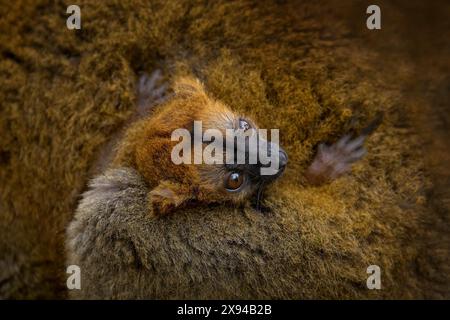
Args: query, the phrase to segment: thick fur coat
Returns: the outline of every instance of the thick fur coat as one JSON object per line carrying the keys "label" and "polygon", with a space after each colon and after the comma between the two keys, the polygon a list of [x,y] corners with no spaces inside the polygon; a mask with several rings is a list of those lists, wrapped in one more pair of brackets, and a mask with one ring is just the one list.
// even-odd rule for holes
{"label": "thick fur coat", "polygon": [[[342,248],[338,254],[331,251],[337,244],[324,244],[312,249],[308,234],[308,218],[291,214],[303,203],[294,192],[281,192],[271,204],[273,212],[264,214],[251,208],[227,209],[219,207],[204,207],[180,211],[164,217],[154,218],[148,213],[147,198],[148,188],[140,175],[132,169],[121,168],[110,170],[91,181],[89,191],[85,192],[67,232],[68,265],[75,264],[81,268],[81,290],[71,290],[71,298],[96,299],[261,299],[325,298],[356,298],[362,295],[369,296],[370,292],[364,285],[367,277],[366,266],[371,261],[362,253],[365,245],[354,242],[353,248]],[[381,293],[372,292],[374,298]],[[326,285],[316,285],[326,280]],[[344,243],[349,239],[340,239]],[[227,228],[219,227],[227,224]]]}

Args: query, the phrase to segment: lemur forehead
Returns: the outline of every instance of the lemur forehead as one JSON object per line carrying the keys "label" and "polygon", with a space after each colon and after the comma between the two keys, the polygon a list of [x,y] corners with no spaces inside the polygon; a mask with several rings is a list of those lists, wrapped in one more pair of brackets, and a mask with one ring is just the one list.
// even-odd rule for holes
{"label": "lemur forehead", "polygon": [[226,130],[227,129],[235,129],[239,119],[239,117],[235,114],[227,107],[220,103],[216,102],[214,107],[212,111],[207,111],[205,119],[203,119],[204,125],[205,128],[212,129]]}

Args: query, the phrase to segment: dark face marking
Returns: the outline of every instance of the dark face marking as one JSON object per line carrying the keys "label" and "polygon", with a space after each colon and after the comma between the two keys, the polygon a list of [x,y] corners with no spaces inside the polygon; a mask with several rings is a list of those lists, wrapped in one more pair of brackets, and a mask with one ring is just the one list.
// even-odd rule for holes
{"label": "dark face marking", "polygon": [[[279,146],[279,171],[273,175],[261,175],[261,167],[270,167],[270,163],[266,164],[261,163],[261,159],[259,157],[259,142],[258,145],[258,149],[257,164],[250,164],[249,136],[245,136],[245,164],[238,164],[237,153],[238,155],[237,138],[235,136],[233,145],[234,151],[234,163],[230,164],[224,164],[224,168],[227,172],[226,179],[232,178],[236,180],[236,186],[239,177],[239,188],[229,188],[228,182],[225,182],[225,189],[230,192],[238,192],[242,191],[246,188],[252,190],[251,193],[256,193],[256,209],[260,211],[264,187],[280,177],[284,171],[288,158],[286,152]],[[248,119],[239,118],[236,129],[240,129],[245,133],[250,129],[257,129]],[[267,142],[267,154],[269,157],[273,147],[272,142]],[[226,151],[226,144],[224,141],[224,147]],[[258,135],[256,139],[260,139]]]}

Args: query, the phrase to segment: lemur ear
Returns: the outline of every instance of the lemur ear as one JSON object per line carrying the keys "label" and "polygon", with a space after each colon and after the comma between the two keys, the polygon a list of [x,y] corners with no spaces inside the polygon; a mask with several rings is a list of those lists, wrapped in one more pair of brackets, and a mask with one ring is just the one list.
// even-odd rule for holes
{"label": "lemur ear", "polygon": [[148,197],[149,205],[152,209],[153,216],[161,216],[169,213],[179,207],[184,203],[191,198],[191,195],[178,184],[167,181],[162,181],[159,185],[149,192]]}
{"label": "lemur ear", "polygon": [[204,92],[204,88],[202,83],[197,79],[193,77],[189,77],[185,76],[184,77],[180,77],[175,80],[173,87],[173,89],[176,95],[188,96],[195,95],[193,94]]}

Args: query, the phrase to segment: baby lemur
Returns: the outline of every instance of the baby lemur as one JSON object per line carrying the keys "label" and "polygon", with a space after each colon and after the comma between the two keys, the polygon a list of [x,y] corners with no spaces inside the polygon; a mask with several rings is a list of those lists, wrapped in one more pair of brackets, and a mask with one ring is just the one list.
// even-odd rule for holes
{"label": "baby lemur", "polygon": [[[179,78],[174,81],[173,92],[167,95],[166,85],[161,85],[161,74],[158,70],[150,76],[143,74],[138,81],[137,90],[138,97],[137,110],[132,122],[115,148],[110,167],[130,167],[137,171],[145,180],[150,190],[148,194],[149,212],[154,216],[166,214],[180,207],[200,203],[242,203],[254,196],[258,207],[263,187],[281,176],[287,164],[287,153],[275,142],[267,142],[263,137],[258,136],[258,149],[265,148],[269,155],[276,152],[278,165],[272,175],[261,175],[261,168],[271,166],[257,155],[255,163],[239,162],[235,156],[232,162],[207,164],[203,162],[199,164],[187,163],[175,164],[171,156],[173,149],[180,141],[172,139],[172,132],[181,128],[193,133],[195,121],[202,121],[203,130],[212,129],[218,130],[226,136],[225,130],[233,130],[245,136],[244,140],[248,144],[246,133],[258,134],[257,127],[253,120],[232,112],[228,106],[208,95],[200,81],[190,77]],[[348,134],[331,146],[321,144],[314,160],[306,172],[305,176],[310,184],[318,185],[337,178],[349,170],[352,163],[361,158],[365,152],[363,145],[365,138],[377,126],[372,123],[372,128],[367,129],[354,139]],[[251,157],[249,149],[244,148],[246,161]],[[231,150],[224,144],[223,152],[225,157]],[[201,151],[207,146],[202,144]]]}

